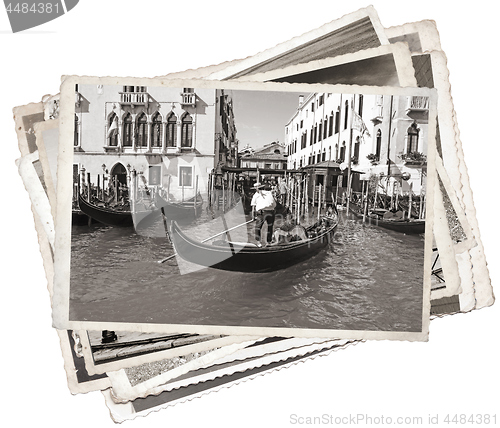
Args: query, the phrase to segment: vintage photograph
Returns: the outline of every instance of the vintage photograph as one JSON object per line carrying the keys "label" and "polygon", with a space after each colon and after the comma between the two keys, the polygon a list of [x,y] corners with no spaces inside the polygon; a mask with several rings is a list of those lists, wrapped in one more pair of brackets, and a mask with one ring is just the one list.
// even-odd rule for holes
{"label": "vintage photograph", "polygon": [[[169,332],[189,331],[197,325],[197,333],[263,334],[328,335],[335,331],[411,333],[422,339],[429,296],[424,286],[425,239],[428,192],[427,155],[433,130],[429,123],[432,91],[420,89],[383,91],[379,88],[365,93],[319,92],[289,90],[281,91],[216,88],[214,84],[186,87],[92,84],[76,83],[71,103],[72,124],[72,211],[69,304],[69,322],[102,323],[141,323],[166,326]],[[61,110],[67,113],[62,96]]]}
{"label": "vintage photograph", "polygon": [[[485,250],[495,248],[491,210],[493,169],[486,167],[497,151],[487,127],[480,126],[495,97],[481,97],[487,106],[477,109],[477,95],[494,91],[495,67],[490,67],[495,13],[490,4],[448,7],[425,1],[412,8],[387,0],[375,4],[318,2],[299,5],[278,1],[240,5],[230,2],[160,3],[130,7],[124,2],[87,0],[63,15],[20,34],[11,32],[8,13],[29,19],[42,8],[22,5],[5,13],[4,51],[18,66],[5,68],[2,133],[7,140],[3,162],[5,199],[15,210],[4,210],[7,238],[5,265],[7,339],[16,353],[6,353],[9,411],[28,421],[48,415],[54,428],[77,418],[95,427],[131,419],[140,426],[155,421],[192,427],[213,420],[220,426],[286,426],[343,422],[362,415],[363,421],[443,425],[449,421],[492,422],[498,405],[488,393],[497,342],[490,335],[498,314],[492,306],[496,264],[486,264]],[[415,411],[414,403],[429,397],[429,379],[454,386]],[[456,21],[471,23],[466,31],[456,31]],[[40,393],[19,401],[35,386]],[[473,334],[473,346],[463,344]]]}

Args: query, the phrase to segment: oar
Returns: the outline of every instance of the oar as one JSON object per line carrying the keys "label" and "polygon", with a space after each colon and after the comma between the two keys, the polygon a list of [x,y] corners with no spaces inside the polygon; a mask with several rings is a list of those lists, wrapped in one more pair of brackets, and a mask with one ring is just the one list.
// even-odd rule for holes
{"label": "oar", "polygon": [[[235,229],[252,222],[256,220],[253,219],[248,221],[223,231],[216,234],[201,241],[201,243],[203,243],[223,234]],[[170,256],[159,261],[157,262],[160,264],[171,259],[176,256],[177,256],[177,253],[174,253],[174,254]]]}

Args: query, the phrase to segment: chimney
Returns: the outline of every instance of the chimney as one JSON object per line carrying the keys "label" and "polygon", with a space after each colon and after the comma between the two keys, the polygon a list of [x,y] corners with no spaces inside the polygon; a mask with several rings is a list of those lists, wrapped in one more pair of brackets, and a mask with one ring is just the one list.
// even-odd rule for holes
{"label": "chimney", "polygon": [[302,107],[302,106],[304,102],[304,97],[303,95],[299,95],[299,108]]}

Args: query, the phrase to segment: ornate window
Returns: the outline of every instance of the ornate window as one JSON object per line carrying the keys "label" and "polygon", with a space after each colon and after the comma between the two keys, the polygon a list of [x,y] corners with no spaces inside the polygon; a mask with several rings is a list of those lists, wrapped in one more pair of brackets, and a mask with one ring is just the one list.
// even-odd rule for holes
{"label": "ornate window", "polygon": [[133,123],[132,118],[130,113],[126,113],[123,119],[123,147],[132,147],[133,125]]}
{"label": "ornate window", "polygon": [[381,130],[379,130],[377,131],[376,140],[376,148],[375,153],[377,160],[380,160],[381,150],[382,135]]}
{"label": "ornate window", "polygon": [[418,147],[419,133],[420,131],[417,126],[416,122],[413,122],[411,126],[408,128],[407,133],[407,149],[406,153],[408,154],[412,152],[416,152],[418,151]]}
{"label": "ornate window", "polygon": [[77,114],[75,114],[74,133],[74,145],[75,147],[79,147],[80,145],[80,123],[79,118]]}
{"label": "ornate window", "polygon": [[147,147],[147,117],[145,113],[143,111],[138,117],[136,121],[136,147]]}
{"label": "ornate window", "polygon": [[186,113],[183,118],[182,120],[181,135],[181,147],[192,147],[193,143],[193,127],[192,118],[190,114]]}
{"label": "ornate window", "polygon": [[340,149],[340,158],[341,162],[344,162],[346,153],[345,155],[346,147],[345,142],[344,140]]}
{"label": "ornate window", "polygon": [[348,125],[348,118],[349,108],[349,104],[348,100],[345,101],[344,114],[344,129],[347,129]]}
{"label": "ornate window", "polygon": [[177,143],[177,119],[174,113],[170,113],[170,114],[167,119],[166,132],[166,146],[169,147],[176,147]]}
{"label": "ornate window", "polygon": [[162,147],[162,118],[160,113],[156,112],[153,116],[152,118],[151,135],[151,147],[157,148]]}
{"label": "ornate window", "polygon": [[335,134],[339,133],[340,129],[340,106],[339,106],[336,113],[335,118]]}
{"label": "ornate window", "polygon": [[115,147],[119,146],[118,145],[118,118],[117,116],[114,112],[109,115],[108,120],[108,135],[107,133],[108,139],[108,146]]}

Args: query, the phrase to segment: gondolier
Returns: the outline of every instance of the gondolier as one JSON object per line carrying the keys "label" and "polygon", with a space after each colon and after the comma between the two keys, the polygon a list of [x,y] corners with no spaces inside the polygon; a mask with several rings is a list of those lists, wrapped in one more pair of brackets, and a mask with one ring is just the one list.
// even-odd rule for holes
{"label": "gondolier", "polygon": [[272,193],[270,190],[264,190],[264,184],[257,182],[253,187],[256,191],[252,198],[251,204],[253,217],[256,221],[254,232],[255,238],[259,245],[262,245],[261,240],[261,230],[264,224],[267,223],[267,237],[265,244],[271,243],[273,235],[273,228],[275,217],[276,202]]}

